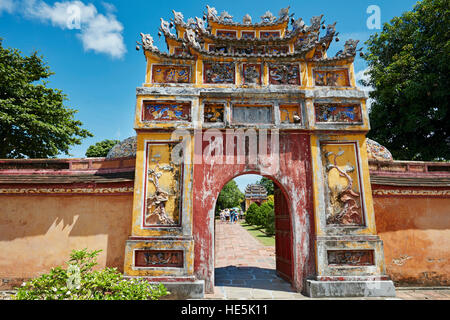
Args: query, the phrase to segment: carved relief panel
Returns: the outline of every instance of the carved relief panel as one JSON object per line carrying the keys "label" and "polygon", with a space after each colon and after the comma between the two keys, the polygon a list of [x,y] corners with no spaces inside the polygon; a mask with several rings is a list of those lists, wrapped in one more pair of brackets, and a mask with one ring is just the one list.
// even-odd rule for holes
{"label": "carved relief panel", "polygon": [[269,83],[273,85],[300,85],[300,69],[299,65],[295,64],[269,64]]}
{"label": "carved relief panel", "polygon": [[228,30],[217,30],[216,35],[217,37],[230,38],[236,39],[237,37],[237,33],[236,31]]}
{"label": "carved relief panel", "polygon": [[204,122],[208,123],[223,122],[224,122],[224,105],[222,104],[210,103],[206,103],[204,107]]}
{"label": "carved relief panel", "polygon": [[142,110],[142,121],[191,121],[191,106],[190,102],[164,101],[145,101]]}
{"label": "carved relief panel", "polygon": [[277,39],[281,37],[281,35],[279,31],[260,31],[260,38],[263,39]]}
{"label": "carved relief panel", "polygon": [[137,267],[170,267],[183,268],[183,251],[179,250],[134,250],[134,265]]}
{"label": "carved relief panel", "polygon": [[237,104],[233,105],[232,112],[232,124],[267,124],[273,122],[272,106],[262,105],[251,105]]}
{"label": "carved relief panel", "polygon": [[301,123],[301,112],[300,105],[298,104],[288,104],[286,105],[281,105],[279,106],[280,112],[280,121],[282,124],[295,123]]}
{"label": "carved relief panel", "polygon": [[374,265],[374,250],[327,250],[328,266],[367,266]]}
{"label": "carved relief panel", "polygon": [[242,31],[241,34],[241,38],[244,39],[254,39],[255,37],[255,32],[253,31]]}
{"label": "carved relief panel", "polygon": [[362,196],[362,192],[358,151],[356,143],[350,142],[325,142],[321,144],[321,153],[324,176],[325,192],[326,221],[327,225],[354,226],[360,226],[364,225],[364,204]]}
{"label": "carved relief panel", "polygon": [[334,70],[314,70],[313,73],[314,81],[316,86],[332,86],[345,87],[350,86],[349,74],[348,69],[338,69]]}
{"label": "carved relief panel", "polygon": [[204,83],[221,84],[235,84],[235,64],[232,62],[225,63],[213,62],[204,62]]}
{"label": "carved relief panel", "polygon": [[262,71],[261,64],[244,64],[242,68],[243,72],[243,83],[246,84],[252,84],[261,85],[262,81]]}
{"label": "carved relief panel", "polygon": [[283,53],[284,54],[289,53],[289,47],[287,46],[268,46],[266,49],[266,53],[271,54],[279,54]]}
{"label": "carved relief panel", "polygon": [[182,176],[183,174],[181,166],[173,164],[171,160],[171,153],[175,143],[154,143],[147,142],[146,180],[144,186],[144,194],[145,194],[143,223],[144,227],[159,226],[176,226],[180,225],[180,221],[182,185]]}
{"label": "carved relief panel", "polygon": [[348,104],[326,103],[314,103],[315,115],[315,119],[316,123],[361,123],[362,121],[361,104]]}
{"label": "carved relief panel", "polygon": [[190,66],[160,65],[152,65],[152,79],[153,83],[190,83]]}

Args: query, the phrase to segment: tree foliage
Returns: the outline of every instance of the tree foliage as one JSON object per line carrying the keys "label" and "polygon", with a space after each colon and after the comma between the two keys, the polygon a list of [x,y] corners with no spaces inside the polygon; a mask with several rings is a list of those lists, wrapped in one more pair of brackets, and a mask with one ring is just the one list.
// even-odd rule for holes
{"label": "tree foliage", "polygon": [[268,196],[269,195],[273,195],[274,193],[274,184],[272,180],[268,178],[264,177],[263,177],[256,183],[263,186],[264,186],[267,191]]}
{"label": "tree foliage", "polygon": [[10,48],[3,48],[0,38],[0,158],[43,158],[54,157],[61,153],[67,154],[72,145],[81,144],[82,139],[92,135],[89,131],[81,129],[82,123],[73,117],[77,111],[62,105],[67,96],[60,90],[48,88],[45,80],[53,74],[43,60],[36,52],[28,56],[23,56],[19,50]]}
{"label": "tree foliage", "polygon": [[245,220],[247,224],[252,225],[265,230],[266,234],[271,235],[275,235],[275,224],[274,201],[267,201],[260,205],[259,207],[256,203],[252,203],[249,207],[245,215]]}
{"label": "tree foliage", "polygon": [[386,146],[396,159],[413,160],[427,160],[450,159],[450,141],[449,132],[450,128],[449,97],[450,29],[449,12],[450,8],[448,0],[424,0],[417,3],[413,10],[393,19],[384,25],[381,32],[371,36],[366,43],[368,47],[364,56],[369,66],[368,70],[369,80],[361,81],[365,86],[371,86],[375,89],[370,95],[374,100],[370,110],[371,130],[368,136]]}
{"label": "tree foliage", "polygon": [[226,184],[219,194],[216,205],[216,213],[217,213],[224,209],[229,208],[238,207],[245,197],[243,193],[239,189],[236,182],[233,180]]}
{"label": "tree foliage", "polygon": [[89,146],[86,152],[86,157],[105,157],[108,153],[116,144],[120,142],[119,140],[111,140],[107,139],[102,141],[96,143],[96,144]]}

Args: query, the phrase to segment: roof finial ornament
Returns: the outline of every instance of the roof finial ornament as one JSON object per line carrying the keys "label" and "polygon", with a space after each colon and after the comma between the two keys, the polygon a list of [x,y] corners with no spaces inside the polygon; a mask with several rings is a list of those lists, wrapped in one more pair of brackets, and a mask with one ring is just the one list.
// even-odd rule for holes
{"label": "roof finial ornament", "polygon": [[196,22],[193,18],[189,18],[186,23],[187,27],[190,28],[194,28],[195,30],[196,26]]}
{"label": "roof finial ornament", "polygon": [[267,11],[262,17],[261,15],[261,19],[263,23],[270,23],[274,22],[277,18],[269,11]]}
{"label": "roof finial ornament", "polygon": [[181,12],[177,12],[174,10],[172,10],[174,15],[174,20],[175,24],[180,25],[184,25],[184,17],[182,13]]}
{"label": "roof finial ornament", "polygon": [[344,53],[348,54],[349,55],[356,55],[357,47],[359,40],[357,40],[349,39],[349,41],[348,39],[344,45]]}
{"label": "roof finial ornament", "polygon": [[136,47],[138,50],[139,45],[143,45],[142,46],[144,50],[149,50],[154,51],[152,50],[157,50],[157,47],[153,45],[154,40],[153,40],[152,36],[148,34],[140,33],[142,43],[137,42],[138,46]]}
{"label": "roof finial ornament", "polygon": [[230,15],[227,11],[223,11],[220,15],[219,20],[222,22],[232,22],[233,18],[234,17]]}
{"label": "roof finial ornament", "polygon": [[286,7],[288,8],[284,8],[280,9],[279,14],[279,20],[284,20],[289,18],[289,12],[290,6]]}
{"label": "roof finial ornament", "polygon": [[310,28],[314,30],[319,30],[321,26],[321,21],[323,17],[323,14],[319,16],[315,16],[310,19],[311,24]]}
{"label": "roof finial ornament", "polygon": [[160,18],[161,22],[160,30],[165,34],[168,35],[172,35],[173,37],[173,35],[170,31],[170,23],[166,21],[162,18]]}
{"label": "roof finial ornament", "polygon": [[195,17],[196,21],[196,23],[197,29],[198,29],[203,33],[208,33],[207,28],[206,30],[205,22],[201,19],[197,17]]}
{"label": "roof finial ornament", "polygon": [[333,22],[335,23],[327,26],[326,36],[332,37],[334,36],[336,32],[336,27],[335,29],[336,23],[337,22]]}
{"label": "roof finial ornament", "polygon": [[336,57],[355,56],[357,51],[357,45],[359,42],[359,40],[354,40],[350,39],[346,41],[344,45],[344,49],[339,51],[336,53]]}
{"label": "roof finial ornament", "polygon": [[248,14],[246,14],[243,18],[243,23],[249,25],[247,24],[251,24],[252,23],[252,19],[250,15]]}
{"label": "roof finial ornament", "polygon": [[216,20],[218,19],[217,14],[217,10],[213,7],[209,7],[207,4],[206,8],[207,6],[207,18],[212,20]]}
{"label": "roof finial ornament", "polygon": [[302,30],[305,26],[305,22],[301,19],[303,18],[298,18],[300,19],[294,20],[295,21],[291,24],[293,25],[293,30],[295,30],[299,29]]}
{"label": "roof finial ornament", "polygon": [[195,31],[191,29],[186,29],[186,36],[189,43],[195,48],[199,50],[201,49],[201,47],[196,38]]}

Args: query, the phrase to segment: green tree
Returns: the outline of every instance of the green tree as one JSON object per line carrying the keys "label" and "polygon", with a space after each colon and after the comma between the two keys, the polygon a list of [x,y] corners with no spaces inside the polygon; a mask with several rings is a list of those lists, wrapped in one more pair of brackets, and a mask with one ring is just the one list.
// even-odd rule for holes
{"label": "green tree", "polygon": [[268,202],[268,201],[261,204],[256,213],[256,217],[255,222],[254,224],[262,228],[266,228],[268,224],[268,219],[271,212],[274,211],[274,203],[272,202]]}
{"label": "green tree", "polygon": [[64,106],[63,103],[66,97],[61,90],[48,88],[45,80],[53,74],[40,56],[35,52],[29,56],[23,56],[19,50],[10,48],[3,48],[0,38],[0,158],[43,158],[54,157],[62,153],[69,155],[70,146],[81,144],[81,140],[92,135],[89,131],[81,129],[82,123],[74,118],[74,114],[78,111]]}
{"label": "green tree", "polygon": [[273,195],[274,193],[274,184],[272,180],[268,178],[264,177],[263,177],[256,183],[263,186],[264,186],[267,191],[268,196],[269,195]]}
{"label": "green tree", "polygon": [[86,157],[105,157],[108,153],[116,144],[120,142],[119,140],[109,140],[107,139],[90,146],[89,146],[86,152]]}
{"label": "green tree", "polygon": [[450,127],[449,96],[450,79],[449,75],[450,53],[450,29],[449,0],[424,0],[417,3],[412,10],[392,19],[389,23],[384,24],[382,31],[371,36],[366,43],[367,47],[364,57],[368,64],[368,72],[369,80],[362,80],[361,84],[375,88],[369,95],[374,99],[370,112],[371,130],[367,136],[386,146],[396,159],[415,160],[435,160],[450,159],[450,142],[449,131]]}
{"label": "green tree", "polygon": [[226,184],[219,194],[216,205],[216,214],[222,210],[227,208],[231,208],[240,206],[240,204],[244,199],[244,195],[239,189],[235,181],[231,180],[230,182]]}

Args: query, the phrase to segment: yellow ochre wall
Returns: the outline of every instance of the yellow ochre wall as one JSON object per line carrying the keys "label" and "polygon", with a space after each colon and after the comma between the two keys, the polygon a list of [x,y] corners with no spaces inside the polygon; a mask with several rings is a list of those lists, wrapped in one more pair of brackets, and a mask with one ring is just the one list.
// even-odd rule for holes
{"label": "yellow ochre wall", "polygon": [[126,195],[57,195],[46,194],[42,195],[0,195],[0,288],[20,284],[22,278],[30,278],[49,271],[53,267],[60,265],[64,266],[72,250],[80,250],[86,248],[90,250],[102,250],[97,259],[98,264],[97,268],[116,267],[123,272],[124,250],[126,241],[131,232],[132,194]]}
{"label": "yellow ochre wall", "polygon": [[[48,195],[0,195],[0,290],[10,289],[21,284],[23,280],[48,272],[51,268],[59,265],[64,266],[72,249],[104,250],[99,254],[97,268],[116,267],[123,272],[125,248],[126,241],[131,234],[133,203],[133,195]],[[387,274],[399,285],[449,285],[450,264],[449,259],[450,219],[448,213],[450,198],[405,197],[395,196],[384,197],[376,196],[373,199],[375,211],[376,231],[383,241]]]}

